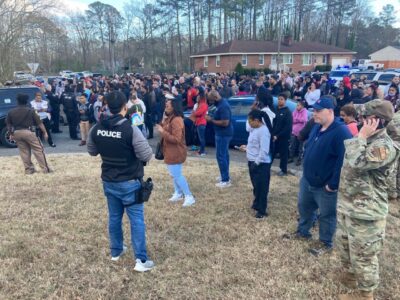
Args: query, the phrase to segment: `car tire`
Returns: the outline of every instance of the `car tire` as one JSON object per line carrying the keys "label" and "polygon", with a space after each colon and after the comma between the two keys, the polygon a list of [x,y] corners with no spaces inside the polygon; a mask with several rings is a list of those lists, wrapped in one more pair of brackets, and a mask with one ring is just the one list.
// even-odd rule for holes
{"label": "car tire", "polygon": [[17,146],[15,141],[10,138],[10,135],[8,129],[7,131],[7,127],[6,127],[1,130],[0,138],[1,144],[9,148],[16,148]]}

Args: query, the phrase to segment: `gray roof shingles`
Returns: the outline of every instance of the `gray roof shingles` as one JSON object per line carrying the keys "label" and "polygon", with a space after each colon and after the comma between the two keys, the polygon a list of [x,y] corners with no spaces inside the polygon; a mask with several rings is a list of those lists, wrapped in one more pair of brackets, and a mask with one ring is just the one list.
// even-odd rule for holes
{"label": "gray roof shingles", "polygon": [[[278,53],[278,43],[271,41],[258,41],[238,40],[234,40],[229,42],[200,52],[193,55],[196,56],[234,53]],[[280,51],[282,53],[298,53],[302,52],[319,53],[347,53],[351,54],[356,53],[350,50],[329,45],[319,43],[315,42],[303,42],[294,42],[289,46],[281,44]]]}

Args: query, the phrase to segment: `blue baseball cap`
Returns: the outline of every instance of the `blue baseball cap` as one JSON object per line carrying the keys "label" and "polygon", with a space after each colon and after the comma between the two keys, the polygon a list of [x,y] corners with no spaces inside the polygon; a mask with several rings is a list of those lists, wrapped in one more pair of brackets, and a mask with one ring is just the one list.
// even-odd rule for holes
{"label": "blue baseball cap", "polygon": [[330,109],[334,109],[335,107],[333,101],[330,97],[323,96],[318,100],[312,106],[315,110]]}

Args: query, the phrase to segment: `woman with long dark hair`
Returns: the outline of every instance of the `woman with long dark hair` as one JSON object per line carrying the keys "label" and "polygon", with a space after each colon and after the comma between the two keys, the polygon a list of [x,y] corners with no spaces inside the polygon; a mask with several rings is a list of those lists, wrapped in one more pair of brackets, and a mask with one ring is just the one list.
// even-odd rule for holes
{"label": "woman with long dark hair", "polygon": [[185,129],[183,119],[182,105],[174,99],[167,99],[165,105],[165,115],[161,124],[157,124],[156,128],[159,132],[162,139],[164,161],[167,165],[168,170],[173,180],[174,188],[174,192],[169,201],[174,202],[184,199],[183,207],[192,206],[195,202],[186,179],[182,173],[182,166],[185,161],[187,156],[185,140]]}

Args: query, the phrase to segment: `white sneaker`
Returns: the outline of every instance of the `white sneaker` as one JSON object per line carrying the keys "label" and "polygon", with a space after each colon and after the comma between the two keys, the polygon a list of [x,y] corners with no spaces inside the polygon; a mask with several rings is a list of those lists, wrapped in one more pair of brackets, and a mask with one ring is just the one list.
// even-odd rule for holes
{"label": "white sneaker", "polygon": [[218,183],[217,182],[216,187],[222,188],[226,188],[231,186],[231,184],[232,186],[231,181],[223,182],[222,181]]}
{"label": "white sneaker", "polygon": [[195,200],[193,196],[191,195],[187,196],[185,196],[185,200],[183,204],[183,207],[187,207],[192,205],[195,204]]}
{"label": "white sneaker", "polygon": [[145,261],[147,262],[142,263],[140,259],[136,259],[136,264],[134,268],[135,271],[141,272],[145,272],[150,270],[153,269],[154,265],[154,262],[150,260]]}
{"label": "white sneaker", "polygon": [[124,245],[123,244],[123,249],[120,255],[115,257],[113,257],[112,256],[111,261],[118,261],[122,255],[123,256],[127,251],[128,247]]}
{"label": "white sneaker", "polygon": [[181,194],[174,193],[170,199],[168,200],[171,202],[176,202],[182,200],[183,200],[183,195]]}

